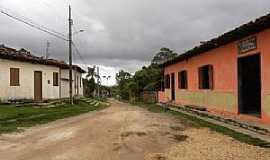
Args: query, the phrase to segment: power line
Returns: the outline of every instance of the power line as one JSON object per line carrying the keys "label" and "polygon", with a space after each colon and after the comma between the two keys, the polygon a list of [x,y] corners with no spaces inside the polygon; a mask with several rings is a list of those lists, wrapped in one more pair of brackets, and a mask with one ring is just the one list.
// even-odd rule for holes
{"label": "power line", "polygon": [[[47,30],[55,34],[58,34],[64,37],[68,36],[67,35],[63,33],[56,31],[47,27],[43,25],[41,25],[37,23],[33,22],[33,20],[29,18],[25,17],[21,15],[20,16],[22,17],[27,20],[28,20],[28,23],[30,23],[39,27]],[[18,16],[17,17],[18,19]]]}
{"label": "power line", "polygon": [[65,41],[68,41],[68,39],[64,38],[61,33],[59,36],[59,33],[53,33],[56,31],[49,31],[47,27],[39,26],[30,22],[28,22],[22,19],[17,17],[18,16],[14,16],[2,10],[0,12],[5,15],[13,19],[23,23],[29,26],[37,29],[41,31],[56,37]]}
{"label": "power line", "polygon": [[[13,19],[23,23],[29,26],[37,29],[44,32],[61,39],[67,41],[69,40],[63,37],[62,38],[62,34],[63,36],[65,35],[61,33],[50,29],[46,27],[33,22],[32,21],[32,20],[26,17],[20,15],[20,17],[18,17],[18,15],[15,16],[2,10],[0,10],[1,13]],[[80,52],[78,48],[73,41],[72,44],[73,45],[75,49],[75,53],[77,53],[81,61],[82,61],[85,66],[86,68],[87,66],[87,65],[83,58],[81,53]],[[46,56],[48,56],[48,49],[49,45],[47,41]],[[26,19],[28,20],[23,20]]]}
{"label": "power line", "polygon": [[72,42],[73,45],[76,52],[74,53],[77,53],[79,57],[85,66],[86,67],[87,67],[87,63],[85,62],[83,57],[82,56],[82,55],[79,50],[77,46],[76,46],[74,42]]}
{"label": "power line", "polygon": [[[47,27],[43,25],[41,25],[37,23],[36,23],[31,19],[27,17],[26,17],[21,14],[17,12],[12,12],[13,11],[9,9],[2,6],[0,6],[2,8],[7,12],[8,11],[10,15],[13,13],[14,16],[15,14],[17,18],[24,19],[24,20],[29,22],[30,24],[30,22],[35,25],[46,29],[47,30],[48,30],[57,34],[59,34],[65,37],[67,36],[66,34],[56,31]],[[54,15],[57,16],[58,16],[58,14]],[[39,1],[38,1],[38,2],[42,3]]]}
{"label": "power line", "polygon": [[[14,11],[13,13],[14,18],[15,17],[14,15],[16,15],[16,17],[20,19],[24,19],[24,21],[28,21],[28,23],[30,23],[34,25],[39,26],[41,28],[43,28],[47,30],[56,34],[59,34],[65,37],[68,35],[65,35],[65,34],[54,30],[47,27],[43,25],[38,24],[38,23],[33,22],[33,20],[22,15],[17,12],[15,13]],[[9,11],[9,15],[12,15],[12,11],[9,9],[2,6],[0,6],[2,9],[1,9],[3,12],[3,9],[6,10],[6,14],[8,10]]]}

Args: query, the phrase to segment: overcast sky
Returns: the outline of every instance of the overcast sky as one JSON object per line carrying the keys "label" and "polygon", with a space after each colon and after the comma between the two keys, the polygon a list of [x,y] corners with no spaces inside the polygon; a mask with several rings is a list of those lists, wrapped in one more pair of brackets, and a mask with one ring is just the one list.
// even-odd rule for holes
{"label": "overcast sky", "polygon": [[[133,72],[145,65],[147,65],[155,53],[162,47],[168,47],[174,50],[178,53],[182,53],[196,45],[201,41],[208,40],[234,28],[242,24],[266,14],[270,11],[270,0],[226,0],[157,0],[0,0],[0,9],[21,18],[55,30],[67,35],[68,27],[68,5],[71,4],[73,12],[74,30],[85,29],[84,33],[76,34],[73,39],[81,53],[83,60],[80,59],[78,55],[75,55],[75,63],[79,64],[96,65],[101,65],[101,74],[114,76],[119,69],[124,69],[128,71]],[[51,42],[50,51],[51,57],[60,59],[67,60],[68,54],[67,50],[68,44],[66,42],[27,26],[19,22],[15,21],[0,13],[0,43],[4,44],[11,47],[27,49],[38,55],[44,55],[47,41]],[[107,82],[103,79],[103,84],[112,84],[115,82],[113,79]]]}

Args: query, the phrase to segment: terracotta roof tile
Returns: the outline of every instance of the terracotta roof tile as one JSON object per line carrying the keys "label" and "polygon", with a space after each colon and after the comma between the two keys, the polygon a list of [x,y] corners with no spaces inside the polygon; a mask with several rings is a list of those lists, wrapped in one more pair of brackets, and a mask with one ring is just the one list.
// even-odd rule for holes
{"label": "terracotta roof tile", "polygon": [[[5,59],[17,61],[26,62],[37,64],[50,65],[59,67],[63,69],[68,69],[69,67],[69,65],[63,61],[61,61],[54,59],[44,59],[44,57],[40,57],[32,55],[30,52],[24,49],[18,50],[4,46],[5,45],[0,45],[0,57],[1,59]],[[82,73],[86,73],[83,69],[76,65],[73,65],[73,68]]]}

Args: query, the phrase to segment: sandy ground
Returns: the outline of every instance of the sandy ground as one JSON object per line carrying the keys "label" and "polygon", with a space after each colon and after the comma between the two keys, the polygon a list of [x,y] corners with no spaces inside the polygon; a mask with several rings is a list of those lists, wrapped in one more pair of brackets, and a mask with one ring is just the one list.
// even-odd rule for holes
{"label": "sandy ground", "polygon": [[96,160],[144,160],[142,159],[152,160],[229,160],[233,159],[238,160],[270,160],[270,150],[263,149],[241,143],[230,138],[217,133],[212,132],[207,129],[196,129],[191,127],[187,124],[164,114],[151,113],[140,108],[119,102],[112,101],[112,106],[102,111],[89,113],[79,116],[56,121],[48,124],[30,128],[21,133],[6,134],[0,136],[0,160]]}

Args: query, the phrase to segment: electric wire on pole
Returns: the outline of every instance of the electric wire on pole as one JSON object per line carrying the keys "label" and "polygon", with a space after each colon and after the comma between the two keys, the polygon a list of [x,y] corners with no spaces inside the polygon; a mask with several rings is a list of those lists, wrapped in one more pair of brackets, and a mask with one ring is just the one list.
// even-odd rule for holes
{"label": "electric wire on pole", "polygon": [[15,16],[0,9],[0,13],[1,13],[15,20],[23,23],[31,27],[39,30],[46,33],[58,38],[64,40],[64,41],[68,41],[66,37],[65,37],[61,34],[60,33],[47,28],[48,27],[46,27],[39,25],[35,24],[32,22],[30,22],[19,17]]}
{"label": "electric wire on pole", "polygon": [[[72,43],[73,45],[72,38],[72,27],[73,23],[71,11],[71,7],[69,4],[69,20],[68,18],[69,24],[69,30],[68,39],[61,33],[50,29],[44,26],[39,25],[35,23],[31,22],[17,16],[15,16],[5,11],[0,8],[0,13],[1,13],[15,20],[23,23],[31,27],[39,30],[46,33],[63,40],[69,42],[69,89],[69,94],[70,104],[73,104],[73,83],[72,69],[73,71],[72,58]],[[49,43],[47,43],[46,54],[46,58],[48,58],[49,54]],[[81,57],[80,53],[77,51],[80,56]]]}
{"label": "electric wire on pole", "polygon": [[87,64],[84,59],[81,53],[78,48],[75,44],[76,43],[72,42],[75,53],[77,53],[79,57],[79,59],[80,59],[84,66],[85,67],[87,68],[88,67]]}

